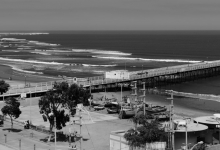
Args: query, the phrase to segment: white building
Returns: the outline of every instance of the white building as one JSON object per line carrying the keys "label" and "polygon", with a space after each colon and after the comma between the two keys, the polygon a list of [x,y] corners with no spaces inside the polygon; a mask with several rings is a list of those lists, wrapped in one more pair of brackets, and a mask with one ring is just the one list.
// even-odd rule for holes
{"label": "white building", "polygon": [[129,79],[130,77],[130,73],[126,70],[114,70],[116,71],[105,72],[105,78],[114,79]]}

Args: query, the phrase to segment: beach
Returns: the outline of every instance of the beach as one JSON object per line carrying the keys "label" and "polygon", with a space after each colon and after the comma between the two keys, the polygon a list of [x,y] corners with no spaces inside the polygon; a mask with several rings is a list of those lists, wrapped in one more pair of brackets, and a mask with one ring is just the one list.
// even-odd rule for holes
{"label": "beach", "polygon": [[[157,31],[153,32],[143,31],[127,31],[95,32],[72,32],[68,34],[61,32],[38,35],[5,35],[5,37],[14,39],[11,41],[2,41],[0,55],[0,79],[4,80],[11,85],[52,81],[60,80],[63,76],[80,78],[104,75],[105,72],[115,70],[121,70],[136,71],[186,64],[219,59],[218,56],[220,46],[218,40],[220,37],[220,32],[184,32],[179,31],[169,32],[163,32]],[[196,116],[215,113],[220,111],[218,102],[209,101],[201,99],[182,98],[174,97],[174,111],[177,115]],[[156,88],[166,90],[174,90],[180,92],[186,92],[198,94],[220,94],[219,90],[220,80],[219,76],[206,78],[189,82],[180,83]],[[168,106],[170,102],[165,96],[150,92],[146,93],[146,102],[158,105],[164,105]],[[211,43],[207,50],[207,40],[210,41],[210,39],[217,39]],[[123,92],[123,95],[129,95],[129,93]],[[101,93],[92,93],[98,95]]]}
{"label": "beach", "polygon": [[12,69],[12,67],[5,65],[0,65],[0,80],[2,80],[6,81],[9,85],[13,86],[18,85],[24,85],[30,83],[34,83],[45,82],[58,80],[63,78],[46,76],[34,74],[26,73],[17,71]]}

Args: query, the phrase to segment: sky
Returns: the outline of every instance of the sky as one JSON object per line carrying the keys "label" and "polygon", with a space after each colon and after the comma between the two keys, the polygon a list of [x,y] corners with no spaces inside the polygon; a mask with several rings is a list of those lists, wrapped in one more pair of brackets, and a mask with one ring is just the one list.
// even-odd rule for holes
{"label": "sky", "polygon": [[220,30],[220,0],[0,0],[0,31],[19,31],[32,30],[36,31],[59,30]]}

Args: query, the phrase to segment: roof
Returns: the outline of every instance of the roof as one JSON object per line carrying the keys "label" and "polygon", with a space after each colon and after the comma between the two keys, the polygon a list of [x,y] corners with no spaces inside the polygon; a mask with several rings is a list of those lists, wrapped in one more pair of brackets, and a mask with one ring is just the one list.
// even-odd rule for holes
{"label": "roof", "polygon": [[216,120],[216,117],[212,116],[204,116],[200,117],[194,118],[194,122],[195,120],[196,122],[205,124],[210,125],[216,125],[220,124],[220,122]]}
{"label": "roof", "polygon": [[204,130],[208,129],[208,126],[202,124],[194,123],[193,120],[191,120],[187,121],[187,125],[186,122],[186,120],[180,119],[176,119],[178,120],[174,120],[174,122],[176,125],[175,133],[176,132],[186,132],[186,124],[187,126],[187,132],[203,131]]}

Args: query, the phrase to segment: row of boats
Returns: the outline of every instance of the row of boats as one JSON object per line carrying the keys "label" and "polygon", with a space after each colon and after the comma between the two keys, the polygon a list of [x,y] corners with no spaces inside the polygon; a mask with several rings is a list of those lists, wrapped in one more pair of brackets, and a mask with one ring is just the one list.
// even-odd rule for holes
{"label": "row of boats", "polygon": [[152,105],[145,104],[145,109],[143,104],[127,103],[119,103],[118,104],[117,99],[112,100],[107,102],[102,102],[92,101],[91,105],[93,106],[95,110],[101,110],[106,108],[108,113],[110,114],[117,113],[119,114],[119,118],[121,119],[134,117],[135,115],[139,115],[144,114],[144,109],[145,111],[145,115],[146,113],[148,117],[157,118],[161,120],[169,120],[170,113],[167,110],[166,106]]}

